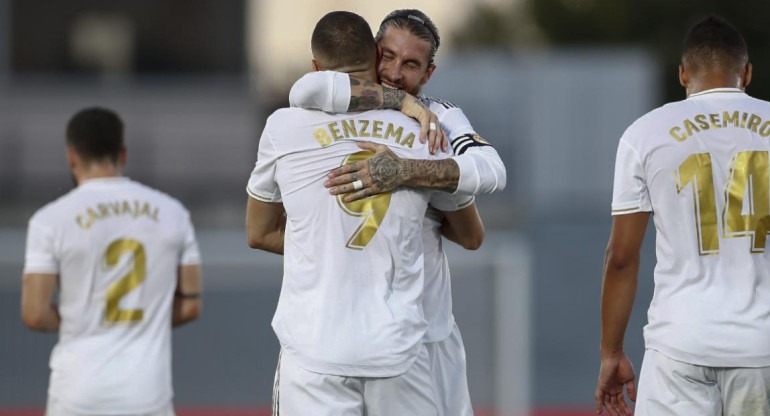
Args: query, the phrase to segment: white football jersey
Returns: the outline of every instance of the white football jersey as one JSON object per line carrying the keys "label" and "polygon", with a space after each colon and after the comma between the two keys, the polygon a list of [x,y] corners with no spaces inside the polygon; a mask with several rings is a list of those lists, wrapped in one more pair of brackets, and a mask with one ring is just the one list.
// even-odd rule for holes
{"label": "white football jersey", "polygon": [[423,285],[423,260],[422,223],[429,201],[445,209],[456,209],[448,194],[405,188],[352,203],[344,203],[341,197],[331,196],[323,184],[331,170],[351,161],[362,160],[372,155],[357,147],[356,142],[367,141],[384,144],[400,157],[430,159],[445,157],[430,155],[426,145],[419,143],[419,125],[397,112],[386,110],[338,115],[302,109],[280,109],[268,118],[259,146],[258,160],[247,187],[249,196],[264,202],[283,202],[287,215],[284,250],[284,279],[273,326],[284,350],[310,371],[345,376],[386,377],[404,373],[416,358],[427,326],[422,309]]}
{"label": "white football jersey", "polygon": [[59,278],[59,312],[61,319],[58,342],[51,355],[49,395],[67,408],[82,414],[141,414],[154,411],[168,405],[172,397],[171,366],[171,312],[179,265],[199,264],[200,258],[188,211],[175,199],[127,178],[116,177],[87,180],[73,190],[36,212],[29,222],[24,273],[58,274]]}
{"label": "white football jersey", "polygon": [[[455,208],[443,210],[450,211],[467,207],[474,201],[471,195],[479,193],[491,193],[504,188],[506,183],[506,173],[504,165],[494,148],[478,136],[461,109],[449,102],[420,95],[421,102],[438,116],[441,129],[447,134],[451,145],[450,154],[458,164],[460,171],[458,190],[453,197]],[[423,299],[424,314],[429,325],[424,342],[437,342],[446,339],[451,333],[455,323],[452,311],[451,282],[448,263],[444,252],[440,229],[443,216],[437,209],[429,209],[424,222],[423,237],[425,269],[425,293]],[[330,71],[320,71],[307,74],[293,85],[290,95],[291,106],[319,109],[330,112],[346,112],[350,99],[350,83],[348,74]]]}
{"label": "white football jersey", "polygon": [[717,367],[757,367],[770,365],[770,262],[766,248],[766,236],[770,229],[770,175],[768,159],[770,131],[770,103],[753,98],[736,89],[720,88],[691,95],[688,99],[666,105],[647,114],[630,126],[620,140],[617,156],[612,208],[613,215],[652,210],[656,233],[655,293],[648,312],[649,322],[644,331],[647,348],[659,351],[673,359],[692,364]]}

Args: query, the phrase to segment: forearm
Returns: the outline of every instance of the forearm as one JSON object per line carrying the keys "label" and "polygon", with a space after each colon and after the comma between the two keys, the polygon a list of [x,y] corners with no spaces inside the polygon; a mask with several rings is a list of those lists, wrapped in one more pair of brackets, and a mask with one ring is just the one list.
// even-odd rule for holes
{"label": "forearm", "polygon": [[348,111],[360,111],[378,109],[393,109],[400,110],[408,93],[404,91],[383,86],[374,82],[350,77],[350,84],[351,96]]}
{"label": "forearm", "polygon": [[[398,171],[401,185],[420,188],[433,189],[453,193],[457,188],[458,183],[460,176],[460,171],[457,163],[453,159],[431,160],[401,159]],[[387,166],[372,166],[369,168],[382,169],[387,169]]]}
{"label": "forearm", "polygon": [[615,355],[623,351],[624,334],[630,317],[637,288],[639,261],[638,257],[625,264],[615,264],[609,255],[605,262],[601,307],[602,337],[600,349],[602,357]]}
{"label": "forearm", "polygon": [[472,148],[460,155],[451,158],[458,164],[459,174],[459,178],[455,192],[459,194],[470,195],[490,194],[505,188],[507,182],[506,169],[502,161],[496,151],[490,146]]}

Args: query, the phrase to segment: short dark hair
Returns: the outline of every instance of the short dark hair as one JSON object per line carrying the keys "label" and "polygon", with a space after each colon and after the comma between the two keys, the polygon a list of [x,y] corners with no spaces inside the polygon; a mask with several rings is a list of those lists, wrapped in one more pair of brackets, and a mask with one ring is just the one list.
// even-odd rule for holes
{"label": "short dark hair", "polygon": [[683,43],[682,62],[704,69],[724,68],[730,70],[740,70],[749,62],[748,50],[745,40],[739,31],[732,25],[722,18],[711,14],[694,25],[687,34]]}
{"label": "short dark hair", "polygon": [[113,162],[117,162],[124,147],[124,126],[119,116],[111,110],[97,107],[83,109],[76,113],[70,120],[67,126],[66,133],[67,144],[73,147],[77,154],[86,161],[98,161],[108,159]]}
{"label": "short dark hair", "polygon": [[354,13],[343,11],[335,11],[327,14],[319,20],[313,32],[311,40],[311,48],[316,61],[325,69],[333,69],[346,66],[365,64],[373,64],[376,60],[376,46],[371,29],[365,19]]}
{"label": "short dark hair", "polygon": [[380,26],[376,35],[375,39],[378,43],[383,37],[387,28],[396,28],[406,30],[419,38],[429,42],[432,46],[429,58],[429,66],[434,63],[435,56],[440,45],[440,38],[438,29],[430,18],[426,14],[419,10],[415,9],[400,9],[392,12],[385,17]]}

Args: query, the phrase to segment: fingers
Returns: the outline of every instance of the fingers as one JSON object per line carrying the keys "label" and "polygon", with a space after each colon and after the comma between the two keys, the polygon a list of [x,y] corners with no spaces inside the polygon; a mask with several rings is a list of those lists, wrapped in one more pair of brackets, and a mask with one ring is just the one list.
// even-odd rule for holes
{"label": "fingers", "polygon": [[636,402],[636,392],[635,383],[633,379],[626,383],[626,385],[627,393],[631,401]]}
{"label": "fingers", "polygon": [[448,139],[447,135],[443,130],[439,129],[439,133],[441,137],[441,139],[440,139],[442,151],[446,153],[448,150]]}
{"label": "fingers", "polygon": [[332,170],[328,175],[329,178],[333,178],[340,175],[356,172],[362,169],[366,166],[366,163],[352,162],[354,163],[347,164],[340,167]]}
{"label": "fingers", "polygon": [[430,124],[432,120],[430,116],[433,113],[427,113],[429,112],[422,111],[419,115],[417,119],[420,124],[420,143],[425,143],[426,139],[430,140],[431,132],[429,128]]}
{"label": "fingers", "polygon": [[602,406],[603,399],[603,396],[600,390],[597,389],[597,390],[594,397],[595,400],[596,410],[597,415],[602,413],[603,404]]}
{"label": "fingers", "polygon": [[366,141],[368,142],[357,142],[357,146],[362,149],[370,151],[375,153],[379,151],[386,150],[388,146],[382,145],[378,145],[372,142]]}
{"label": "fingers", "polygon": [[355,181],[361,179],[359,172],[351,172],[353,173],[339,175],[331,178],[324,182],[324,186],[328,188],[341,185],[350,184]]}
{"label": "fingers", "polygon": [[429,152],[435,155],[441,145],[441,136],[443,133],[439,127],[438,118],[433,112],[429,112],[430,116],[430,121],[429,126],[434,128],[429,130]]}

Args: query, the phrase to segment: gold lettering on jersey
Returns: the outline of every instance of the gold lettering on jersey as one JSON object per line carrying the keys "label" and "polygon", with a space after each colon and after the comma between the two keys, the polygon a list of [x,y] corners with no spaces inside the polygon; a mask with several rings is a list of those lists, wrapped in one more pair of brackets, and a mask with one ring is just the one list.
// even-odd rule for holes
{"label": "gold lettering on jersey", "polygon": [[706,120],[706,115],[702,114],[698,114],[700,115],[695,116],[695,120],[702,129],[705,130],[709,129],[709,124]]}
{"label": "gold lettering on jersey", "polygon": [[327,146],[332,143],[332,139],[324,128],[320,128],[316,130],[315,130],[313,134],[318,142],[322,147]]}
{"label": "gold lettering on jersey", "polygon": [[720,113],[698,114],[690,119],[684,119],[681,124],[672,126],[669,131],[669,135],[678,142],[683,142],[698,132],[711,129],[718,129],[731,127],[747,129],[764,137],[770,137],[770,120],[764,120],[758,115],[750,113],[737,111],[723,111]]}
{"label": "gold lettering on jersey", "polygon": [[360,125],[359,136],[362,137],[371,137],[371,134],[368,132],[366,130],[370,123],[370,121],[368,120],[358,120],[358,121]]}
{"label": "gold lettering on jersey", "polygon": [[735,111],[732,113],[725,111],[723,113],[723,127],[727,127],[729,125],[728,124],[732,123],[735,128],[739,127],[739,112]]}
{"label": "gold lettering on jersey", "polygon": [[96,204],[96,207],[88,207],[83,214],[76,215],[75,222],[83,229],[88,230],[98,221],[105,220],[117,217],[130,217],[133,219],[146,218],[158,223],[159,208],[144,201],[133,200],[133,201],[124,200],[108,203],[102,203]]}
{"label": "gold lettering on jersey", "polygon": [[393,143],[406,147],[412,148],[416,137],[415,133],[410,132],[404,137],[404,127],[380,120],[373,120],[360,119],[356,120],[342,120],[329,123],[324,127],[318,129],[313,132],[313,136],[320,146],[325,147],[330,145],[334,142],[345,139],[365,137],[370,137],[387,141],[393,141]]}
{"label": "gold lettering on jersey", "polygon": [[382,132],[382,128],[383,122],[380,120],[374,120],[372,124],[373,124],[373,128],[372,137],[383,139]]}
{"label": "gold lettering on jersey", "polygon": [[329,123],[328,126],[329,130],[331,133],[332,138],[336,141],[340,140],[343,138],[339,129],[337,126],[338,122],[334,121],[336,122]]}
{"label": "gold lettering on jersey", "polygon": [[345,138],[354,137],[358,137],[358,133],[355,127],[355,120],[342,120],[343,134]]}
{"label": "gold lettering on jersey", "polygon": [[748,122],[747,129],[751,130],[756,133],[760,123],[762,122],[761,118],[753,114],[752,114]]}
{"label": "gold lettering on jersey", "polygon": [[721,128],[721,123],[719,119],[719,114],[709,114],[709,118],[711,123],[711,128]]}

